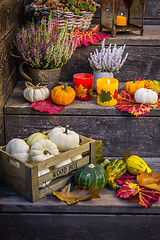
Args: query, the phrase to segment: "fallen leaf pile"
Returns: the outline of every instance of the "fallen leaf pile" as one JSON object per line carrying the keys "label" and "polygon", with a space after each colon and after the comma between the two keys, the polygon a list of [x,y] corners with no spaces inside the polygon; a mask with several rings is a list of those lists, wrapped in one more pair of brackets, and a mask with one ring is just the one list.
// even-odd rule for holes
{"label": "fallen leaf pile", "polygon": [[92,185],[89,189],[85,189],[81,187],[77,186],[75,186],[73,191],[71,191],[71,183],[68,184],[68,185],[63,188],[62,188],[60,192],[59,191],[53,192],[54,195],[62,201],[64,201],[69,205],[77,203],[80,201],[90,200],[94,198],[100,198],[99,194],[99,188]]}

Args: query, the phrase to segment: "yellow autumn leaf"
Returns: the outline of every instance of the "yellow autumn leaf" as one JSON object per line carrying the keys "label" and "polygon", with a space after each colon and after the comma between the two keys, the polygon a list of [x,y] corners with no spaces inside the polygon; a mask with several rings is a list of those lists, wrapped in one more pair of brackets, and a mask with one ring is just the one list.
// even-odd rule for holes
{"label": "yellow autumn leaf", "polygon": [[85,98],[87,95],[87,90],[89,89],[85,89],[82,85],[81,83],[78,87],[76,85],[75,88],[76,94],[78,97]]}
{"label": "yellow autumn leaf", "polygon": [[144,80],[145,86],[147,88],[149,88],[154,91],[158,93],[156,94],[160,94],[160,82],[155,80],[151,81],[152,80]]}
{"label": "yellow autumn leaf", "polygon": [[75,186],[72,192],[71,189],[71,183],[68,184],[68,185],[61,189],[61,191],[53,191],[53,194],[62,201],[64,201],[69,205],[77,203],[80,201],[90,200],[94,198],[100,198],[99,194],[99,189],[98,187],[94,187],[94,185],[87,189],[79,187],[80,186]]}
{"label": "yellow autumn leaf", "polygon": [[160,194],[160,175],[152,171],[153,172],[147,173],[147,171],[144,171],[144,172],[137,176],[137,182],[139,186],[140,184],[140,186],[155,190],[159,192]]}

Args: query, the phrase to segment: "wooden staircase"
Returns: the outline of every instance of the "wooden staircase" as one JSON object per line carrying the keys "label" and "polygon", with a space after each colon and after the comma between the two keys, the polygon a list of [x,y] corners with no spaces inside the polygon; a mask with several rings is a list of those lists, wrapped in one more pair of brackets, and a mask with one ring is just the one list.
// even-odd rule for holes
{"label": "wooden staircase", "polygon": [[[29,202],[9,189],[5,185],[0,185],[0,231],[2,240],[8,239],[39,240],[43,239],[68,240],[74,239],[79,240],[83,239],[94,240],[127,240],[137,240],[141,239],[154,240],[159,239],[160,233],[159,223],[160,219],[160,203],[155,203],[152,208],[146,208],[139,206],[136,197],[132,200],[122,200],[116,197],[114,192],[104,187],[100,192],[100,198],[78,203],[77,205],[69,206],[50,195],[33,204]],[[143,117],[136,118],[125,112],[121,112],[113,107],[103,107],[96,104],[96,95],[94,94],[93,99],[89,101],[80,101],[74,100],[72,104],[66,107],[66,109],[55,115],[50,115],[33,110],[28,102],[23,97],[24,79],[20,78],[16,85],[5,104],[3,110],[4,118],[5,140],[6,144],[11,139],[15,137],[24,138],[35,132],[48,130],[58,125],[64,125],[69,124],[71,129],[87,137],[91,137],[103,140],[103,155],[113,158],[123,156],[125,149],[131,149],[132,153],[140,156],[144,158],[152,170],[160,174],[160,109],[153,110],[148,114]],[[123,67],[115,77],[120,81],[120,85],[119,90],[123,89],[125,82],[132,79],[135,73],[142,78],[156,80],[160,80],[160,1],[158,0],[146,0],[146,9],[144,35],[140,37],[138,33],[122,34],[118,34],[115,38],[109,37],[106,41],[106,45],[115,43],[119,46],[126,44],[125,52],[129,53],[128,59]],[[63,67],[61,77],[61,82],[67,82],[72,85],[73,73],[84,72],[93,73],[88,61],[89,53],[102,46],[100,41],[98,44],[87,47],[83,46],[78,48],[68,63]],[[99,24],[99,13],[97,12],[93,20],[93,25]],[[25,3],[31,0],[24,0]]]}

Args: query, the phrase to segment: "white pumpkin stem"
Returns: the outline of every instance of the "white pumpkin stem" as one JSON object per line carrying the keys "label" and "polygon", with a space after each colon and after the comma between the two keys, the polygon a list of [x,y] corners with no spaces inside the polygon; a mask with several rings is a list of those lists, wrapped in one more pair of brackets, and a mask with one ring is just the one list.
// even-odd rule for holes
{"label": "white pumpkin stem", "polygon": [[46,156],[49,152],[50,156],[51,154],[48,150],[44,150],[45,151],[43,152]]}
{"label": "white pumpkin stem", "polygon": [[94,168],[95,166],[95,165],[91,163],[89,166],[89,168]]}
{"label": "white pumpkin stem", "polygon": [[25,83],[26,87],[36,89],[47,87],[47,85],[40,86],[40,83],[39,83],[36,85],[35,85],[30,82],[27,82]]}
{"label": "white pumpkin stem", "polygon": [[68,131],[69,125],[66,125],[65,132],[63,133],[68,134]]}

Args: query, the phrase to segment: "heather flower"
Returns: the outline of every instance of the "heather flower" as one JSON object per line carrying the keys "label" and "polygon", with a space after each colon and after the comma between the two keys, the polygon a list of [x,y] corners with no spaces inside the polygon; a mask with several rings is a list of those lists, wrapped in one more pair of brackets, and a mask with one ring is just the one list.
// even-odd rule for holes
{"label": "heather flower", "polygon": [[128,54],[127,52],[124,58],[122,58],[125,48],[126,45],[125,45],[118,48],[117,47],[116,43],[112,49],[111,48],[111,43],[108,48],[105,48],[105,38],[102,42],[101,50],[98,52],[97,48],[96,51],[94,53],[90,53],[90,58],[88,58],[90,65],[94,71],[105,72],[110,72],[115,73],[119,71],[120,69],[124,64],[128,56]]}
{"label": "heather flower", "polygon": [[50,13],[48,20],[44,18],[36,25],[33,20],[26,25],[19,29],[15,37],[14,43],[18,50],[18,51],[25,62],[27,62],[29,66],[36,68],[47,69],[52,69],[61,68],[69,60],[73,53],[76,47],[77,41],[77,37],[73,36],[74,26],[74,23],[70,34],[69,36],[68,32],[68,27],[67,25],[68,21],[65,23],[63,28],[59,28],[58,20],[54,18]]}

